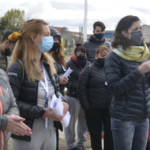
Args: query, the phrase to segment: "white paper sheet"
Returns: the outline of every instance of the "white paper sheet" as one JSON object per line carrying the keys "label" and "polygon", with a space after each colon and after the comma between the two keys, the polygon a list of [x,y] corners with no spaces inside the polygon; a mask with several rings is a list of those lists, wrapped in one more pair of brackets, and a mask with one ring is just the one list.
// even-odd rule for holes
{"label": "white paper sheet", "polygon": [[67,77],[74,71],[69,67],[63,76],[63,78]]}
{"label": "white paper sheet", "polygon": [[[64,107],[62,101],[61,102],[61,97],[57,98],[55,94],[52,96],[52,99],[50,103],[50,107],[56,115],[60,116],[63,115],[63,111]],[[69,112],[67,112],[67,113],[64,117],[61,122],[62,124],[65,128],[69,125],[71,116]]]}
{"label": "white paper sheet", "polygon": [[63,118],[61,122],[62,124],[65,128],[68,127],[68,126],[70,122],[71,115],[70,114],[68,110],[67,113],[64,118]]}

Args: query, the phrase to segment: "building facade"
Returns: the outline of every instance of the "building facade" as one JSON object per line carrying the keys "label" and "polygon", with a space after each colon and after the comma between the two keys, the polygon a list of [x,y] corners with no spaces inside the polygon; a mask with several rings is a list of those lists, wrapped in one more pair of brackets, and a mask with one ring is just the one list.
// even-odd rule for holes
{"label": "building facade", "polygon": [[150,42],[150,25],[148,25],[144,24],[143,26],[142,24],[142,30],[144,38],[145,43],[146,42]]}

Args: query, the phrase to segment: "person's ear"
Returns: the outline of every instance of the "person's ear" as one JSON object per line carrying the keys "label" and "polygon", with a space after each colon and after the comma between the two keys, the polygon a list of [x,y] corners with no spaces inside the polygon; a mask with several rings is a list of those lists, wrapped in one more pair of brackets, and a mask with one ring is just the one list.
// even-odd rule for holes
{"label": "person's ear", "polygon": [[3,43],[6,45],[9,44],[9,40],[5,40]]}
{"label": "person's ear", "polygon": [[93,29],[93,34],[95,34],[94,30]]}
{"label": "person's ear", "polygon": [[121,32],[121,33],[123,36],[127,37],[127,33],[124,31]]}
{"label": "person's ear", "polygon": [[2,43],[4,48],[7,48],[5,47],[9,45],[9,40],[6,40]]}
{"label": "person's ear", "polygon": [[36,38],[38,37],[31,35],[33,36],[30,36],[32,41],[36,43]]}

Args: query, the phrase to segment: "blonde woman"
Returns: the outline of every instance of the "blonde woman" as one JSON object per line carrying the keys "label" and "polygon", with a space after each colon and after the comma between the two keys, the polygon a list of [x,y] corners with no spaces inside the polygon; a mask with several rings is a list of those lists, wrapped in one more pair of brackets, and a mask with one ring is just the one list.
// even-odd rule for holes
{"label": "blonde woman", "polygon": [[[52,48],[54,42],[52,37],[50,36],[50,32],[48,24],[45,21],[37,19],[27,21],[24,25],[23,24],[20,30],[21,36],[17,33],[13,33],[11,36],[11,40],[19,39],[17,43],[13,52],[10,64],[8,71],[9,80],[20,111],[20,115],[26,119],[25,124],[29,126],[32,130],[32,136],[26,136],[22,137],[12,134],[12,145],[15,150],[56,150],[56,135],[54,127],[54,121],[61,121],[66,113],[68,109],[68,104],[63,101],[64,107],[64,115],[62,116],[56,116],[50,108],[48,107],[51,100],[53,94],[55,94],[57,97],[62,95],[59,92],[59,86],[58,79],[54,65],[52,59],[49,54],[45,53]],[[56,128],[62,128],[61,124],[58,122],[56,122]],[[62,96],[62,100],[65,101],[63,98]]]}

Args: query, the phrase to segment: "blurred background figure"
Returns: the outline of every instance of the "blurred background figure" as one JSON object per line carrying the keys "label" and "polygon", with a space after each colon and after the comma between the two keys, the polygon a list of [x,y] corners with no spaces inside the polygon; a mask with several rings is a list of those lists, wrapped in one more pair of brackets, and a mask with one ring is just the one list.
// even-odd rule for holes
{"label": "blurred background figure", "polygon": [[[66,69],[65,62],[65,57],[62,53],[61,39],[61,35],[60,34],[56,29],[52,28],[50,28],[51,33],[51,37],[52,36],[54,40],[54,44],[52,48],[48,53],[52,56],[55,61],[54,63],[56,70],[57,74],[59,77],[59,81],[60,91],[63,96],[64,96],[64,91],[65,85],[68,81],[68,78],[63,78],[63,74],[64,74],[66,70],[65,67]],[[56,141],[57,139],[56,144],[57,142],[56,146],[57,144],[56,150],[59,150],[59,132],[57,128],[56,131]],[[60,130],[63,131],[63,128]]]}
{"label": "blurred background figure", "polygon": [[11,39],[10,41],[9,36],[10,35],[16,31],[9,30],[7,31],[6,31],[3,37],[1,42],[0,43],[0,67],[6,71],[7,69],[8,63],[7,56],[11,56],[13,50],[17,40]]}
{"label": "blurred background figure", "polygon": [[91,65],[87,65],[83,70],[80,75],[78,85],[78,93],[80,102],[85,114],[88,128],[90,133],[91,139],[91,145],[93,150],[102,150],[102,145],[101,141],[102,137],[102,124],[104,124],[104,150],[113,150],[113,142],[111,128],[111,118],[109,114],[109,110],[112,97],[111,96],[108,90],[107,83],[103,69],[105,60],[110,51],[106,46],[102,45],[97,49],[95,56],[95,62]]}
{"label": "blurred background figure", "polygon": [[[77,86],[78,88],[78,82],[79,76],[82,70],[88,62],[87,59],[87,52],[85,47],[81,46],[81,44],[77,44],[77,45],[74,51],[74,55],[72,55],[68,63],[67,64],[67,68],[69,68],[70,67],[73,71],[70,75],[68,83],[66,84],[67,90],[65,98],[69,105],[69,111],[71,115],[71,118],[70,123],[68,127],[64,129],[65,133],[66,146],[68,150],[85,150],[84,145],[86,141],[86,137],[85,135],[87,128],[84,111],[83,110],[81,107],[78,97],[78,91]],[[77,128],[77,140],[76,142],[75,135],[75,128],[77,119],[78,119]]]}

